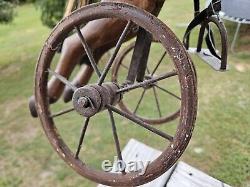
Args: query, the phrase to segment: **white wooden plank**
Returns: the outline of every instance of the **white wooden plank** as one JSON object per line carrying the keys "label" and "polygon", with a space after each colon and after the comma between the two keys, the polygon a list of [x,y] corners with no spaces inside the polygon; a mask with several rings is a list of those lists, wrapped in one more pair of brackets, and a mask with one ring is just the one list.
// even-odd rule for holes
{"label": "white wooden plank", "polygon": [[[196,50],[198,49],[194,48],[189,48],[188,52],[192,54],[197,54],[203,61],[209,65],[214,69],[217,71],[220,71],[221,63],[221,62],[218,58],[214,57],[208,49],[201,49],[201,52],[197,52]],[[229,68],[229,66],[227,66],[227,71]]]}
{"label": "white wooden plank", "polygon": [[[131,139],[125,147],[122,152],[122,155],[125,163],[127,163],[131,161],[143,161],[144,164],[144,166],[147,161],[152,161],[156,159],[161,153],[161,151],[154,149],[134,139]],[[171,168],[171,169],[160,177],[149,183],[141,186],[142,187],[164,187],[169,176],[173,168]],[[106,186],[102,185],[98,185],[98,187],[108,187]]]}
{"label": "white wooden plank", "polygon": [[[147,184],[140,186],[143,187],[161,187],[165,186],[170,187],[226,187],[230,187],[229,185],[225,184],[220,181],[215,179],[200,171],[188,165],[183,162],[179,162],[177,166],[172,168],[163,175],[157,179]],[[131,139],[125,147],[122,152],[123,158],[125,163],[132,161],[141,161],[145,162],[148,161],[152,161],[159,156],[161,152],[133,139]],[[98,185],[98,187],[108,187],[103,185]]]}
{"label": "white wooden plank", "polygon": [[166,186],[167,187],[175,187],[179,186],[184,187],[230,187],[229,185],[225,184],[218,180],[213,178],[202,172],[194,168],[183,162],[180,162],[177,166],[175,170],[169,180]]}

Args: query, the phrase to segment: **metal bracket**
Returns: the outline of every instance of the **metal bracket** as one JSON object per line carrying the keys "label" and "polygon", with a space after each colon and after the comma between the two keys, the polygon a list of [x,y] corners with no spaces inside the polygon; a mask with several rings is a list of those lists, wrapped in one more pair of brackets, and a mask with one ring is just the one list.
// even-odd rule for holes
{"label": "metal bracket", "polygon": [[148,58],[152,41],[152,35],[142,28],[140,28],[137,34],[137,39],[136,41],[134,50],[127,78],[127,82],[130,83],[134,83],[135,79],[139,82],[142,82],[144,79],[145,73],[147,66]]}

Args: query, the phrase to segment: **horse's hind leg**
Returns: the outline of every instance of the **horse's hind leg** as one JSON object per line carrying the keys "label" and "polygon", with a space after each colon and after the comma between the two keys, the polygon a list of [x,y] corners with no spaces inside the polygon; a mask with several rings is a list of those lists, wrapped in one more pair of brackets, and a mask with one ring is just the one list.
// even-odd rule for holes
{"label": "horse's hind leg", "polygon": [[[91,65],[87,56],[85,56],[84,62],[81,68],[71,83],[77,87],[81,87],[87,84],[89,81],[93,73],[93,69]],[[98,62],[99,62],[102,56],[110,49],[115,45],[115,42],[111,42],[110,44],[106,45],[94,51],[94,57],[97,63]],[[73,90],[69,87],[67,85],[64,91],[64,97],[63,95],[64,102],[69,102],[72,98],[73,94]]]}
{"label": "horse's hind leg", "polygon": [[[116,43],[126,24],[126,23],[120,20],[116,19],[102,19],[100,20],[96,20],[89,23],[82,29],[82,33],[87,42],[92,50],[97,50],[107,45],[108,45],[107,49],[102,50],[106,51],[110,48],[114,47]],[[67,38],[63,48],[62,54],[57,66],[56,71],[58,73],[68,79],[75,66],[80,60],[85,53],[80,41],[79,37],[75,33],[72,37]],[[49,89],[49,96],[53,101],[57,101],[61,95],[64,89],[64,84],[54,77],[49,81],[48,91]],[[144,9],[150,12],[154,11],[156,0],[117,0],[117,2],[124,2],[129,3]],[[90,78],[84,75],[87,79],[82,81],[84,84]],[[106,1],[112,2],[115,0],[101,0]],[[90,75],[92,73],[85,72]]]}
{"label": "horse's hind leg", "polygon": [[[115,43],[116,39],[122,31],[125,25],[125,23],[118,20],[106,19],[101,20],[97,20],[93,21],[88,24],[82,29],[82,33],[85,39],[89,45],[91,49],[97,50],[105,44],[110,43]],[[76,65],[81,59],[85,53],[80,41],[79,37],[75,34],[65,40],[63,47],[61,56],[55,71],[59,74],[63,76],[68,79],[70,76]],[[48,85],[48,94],[52,101],[57,101],[61,95],[64,89],[64,84],[55,77],[52,77]],[[112,28],[112,32],[105,32],[108,28]],[[90,78],[86,75],[85,79],[83,82]],[[91,76],[91,72],[87,72],[88,75]]]}
{"label": "horse's hind leg", "polygon": [[[112,19],[104,18],[106,19],[95,20],[89,23],[81,30],[84,37],[86,41],[92,50],[96,50],[106,44],[114,44],[118,39],[124,28],[126,23],[120,20],[116,19]],[[59,74],[63,76],[68,79],[70,76],[76,65],[80,60],[85,53],[80,41],[79,37],[75,34],[66,39],[63,47],[61,56],[56,68],[55,71]],[[60,97],[64,89],[65,85],[55,77],[52,77],[48,84],[48,95],[51,103],[56,102]],[[153,10],[154,6],[151,6],[156,2],[148,0],[120,0],[120,2],[126,2],[132,4],[141,8],[143,8],[149,12]],[[35,111],[35,104],[34,97],[32,97],[30,103],[31,113],[34,108]],[[90,78],[88,77],[85,79],[87,80]],[[112,0],[105,0],[108,1],[114,1]],[[91,76],[91,73],[88,74]]]}
{"label": "horse's hind leg", "polygon": [[[55,72],[56,72],[61,75],[67,79],[68,79],[74,68],[79,61],[80,60],[80,56],[78,55],[80,52],[81,46],[79,42],[77,42],[77,38],[73,36],[65,40],[60,58],[60,59],[56,67]],[[52,102],[56,102],[61,95],[62,92],[64,88],[64,84],[55,77],[53,76],[49,82],[48,85],[48,94],[51,101]],[[75,43],[74,44],[74,45],[71,44]]]}

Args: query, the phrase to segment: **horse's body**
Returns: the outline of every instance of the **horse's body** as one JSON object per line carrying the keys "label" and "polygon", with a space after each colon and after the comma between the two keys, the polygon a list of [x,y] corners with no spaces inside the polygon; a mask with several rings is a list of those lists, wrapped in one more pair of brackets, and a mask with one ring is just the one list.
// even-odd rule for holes
{"label": "horse's body", "polygon": [[[89,23],[81,30],[84,37],[91,48],[97,61],[99,60],[101,56],[111,48],[114,47],[126,24],[126,23],[120,20],[116,19],[110,19],[106,19],[96,20]],[[68,79],[75,66],[80,62],[84,55],[84,50],[76,33],[66,39],[64,42],[60,59],[56,68],[56,72]],[[119,2],[128,3],[141,8],[157,16],[163,4],[164,0],[102,0],[102,2]],[[64,84],[54,77],[50,80],[48,88],[49,92],[49,97],[55,102],[61,95],[64,89]],[[73,81],[73,84],[77,86],[82,86],[86,84],[89,80],[91,76],[93,71],[91,67],[85,64]],[[67,98],[66,96],[66,100],[70,100],[70,96]],[[68,90],[66,93],[70,92]]]}

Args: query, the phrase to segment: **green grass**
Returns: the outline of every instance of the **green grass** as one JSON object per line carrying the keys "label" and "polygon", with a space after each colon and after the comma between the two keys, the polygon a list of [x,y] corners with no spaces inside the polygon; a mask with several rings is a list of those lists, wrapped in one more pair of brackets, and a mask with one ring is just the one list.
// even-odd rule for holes
{"label": "green grass", "polygon": [[[40,50],[46,38],[49,34],[49,30],[41,24],[39,17],[40,13],[31,5],[25,5],[17,9],[18,15],[13,23],[9,25],[0,25],[0,132],[0,186],[79,186],[95,186],[97,185],[77,175],[62,161],[52,149],[42,130],[39,120],[30,118],[27,106],[27,101],[33,90],[34,67]],[[190,164],[231,185],[245,187],[250,185],[250,133],[249,129],[250,121],[249,111],[250,107],[250,68],[249,59],[250,39],[246,32],[248,28],[244,27],[238,42],[237,53],[229,56],[230,71],[223,73],[215,72],[195,56],[192,55],[198,74],[199,108],[196,126],[193,137],[187,150],[181,159]],[[86,145],[83,150],[85,161],[95,167],[100,167],[100,161],[106,159],[112,159],[115,154],[111,130],[106,113],[97,116],[91,123],[86,139]],[[188,23],[192,17],[192,1],[181,1],[167,1],[160,16],[163,21],[167,23],[176,34],[181,38],[185,28],[177,24]],[[159,139],[135,126],[129,127],[130,123],[117,116],[118,130],[123,148],[129,138],[136,138],[159,149],[164,148]],[[61,124],[59,129],[71,148],[75,149],[83,119],[76,114],[72,114],[56,121]],[[143,109],[142,114],[150,112],[149,108],[155,102],[149,98]],[[232,38],[234,25],[227,23],[230,39]],[[173,126],[164,126],[160,129],[171,131],[175,130]],[[127,99],[129,104],[133,105],[133,97]],[[159,50],[155,48],[154,54],[159,57]],[[60,103],[53,109],[59,109],[64,103]]]}

